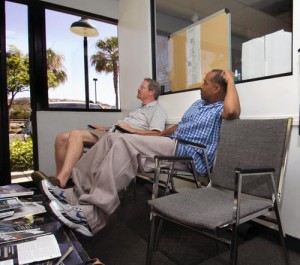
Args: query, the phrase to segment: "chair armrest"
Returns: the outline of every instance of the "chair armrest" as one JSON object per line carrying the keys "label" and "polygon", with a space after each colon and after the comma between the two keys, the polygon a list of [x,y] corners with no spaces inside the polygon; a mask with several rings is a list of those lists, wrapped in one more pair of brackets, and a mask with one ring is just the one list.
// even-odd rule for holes
{"label": "chair armrest", "polygon": [[154,159],[157,159],[161,161],[166,161],[173,162],[177,161],[178,162],[182,162],[192,160],[192,157],[190,156],[154,156]]}
{"label": "chair armrest", "polygon": [[202,144],[196,143],[189,141],[178,138],[179,139],[176,139],[178,142],[184,144],[193,146],[206,149],[206,146]]}
{"label": "chair armrest", "polygon": [[265,168],[235,168],[235,171],[237,171],[242,174],[249,174],[262,173],[275,172],[275,169],[273,168],[267,167],[263,167]]}
{"label": "chair armrest", "polygon": [[273,174],[275,171],[275,169],[270,167],[254,168],[255,167],[251,168],[250,167],[246,168],[241,168],[237,167],[236,169],[235,167],[235,182],[234,197],[233,218],[237,222],[235,223],[239,224],[240,218],[241,196],[243,183],[242,182],[243,176],[249,176],[261,174],[266,175],[268,174],[270,178],[270,186],[272,194],[272,197],[273,203],[275,199],[276,200],[278,201],[276,188],[275,185]]}

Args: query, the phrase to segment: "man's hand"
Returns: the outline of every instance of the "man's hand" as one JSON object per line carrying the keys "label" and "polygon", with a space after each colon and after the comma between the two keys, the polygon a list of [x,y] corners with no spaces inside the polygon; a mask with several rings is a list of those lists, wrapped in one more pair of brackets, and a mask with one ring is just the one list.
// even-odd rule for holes
{"label": "man's hand", "polygon": [[119,122],[117,125],[121,128],[125,130],[126,131],[131,132],[129,133],[134,133],[135,129],[126,123],[124,122]]}
{"label": "man's hand", "polygon": [[[143,130],[134,128],[127,124],[128,123],[122,122],[120,122],[116,125],[118,126],[120,131],[123,130],[125,131],[122,133],[128,133],[140,135],[157,136],[161,136],[162,134],[162,132],[157,130]],[[117,129],[118,131],[118,128]]]}
{"label": "man's hand", "polygon": [[227,84],[229,83],[233,83],[232,82],[234,83],[234,73],[233,72],[228,70],[224,70],[221,75],[222,75],[222,76]]}

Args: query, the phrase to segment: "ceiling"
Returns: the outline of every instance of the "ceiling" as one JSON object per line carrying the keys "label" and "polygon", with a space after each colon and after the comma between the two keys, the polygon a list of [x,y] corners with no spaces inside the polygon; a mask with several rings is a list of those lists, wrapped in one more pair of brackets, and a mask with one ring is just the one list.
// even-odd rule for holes
{"label": "ceiling", "polygon": [[156,0],[156,8],[157,12],[184,20],[192,22],[196,20],[200,20],[216,12],[225,8],[229,9],[231,16],[231,29],[233,34],[250,39],[262,36],[280,29],[284,29],[287,31],[292,32],[292,0]]}

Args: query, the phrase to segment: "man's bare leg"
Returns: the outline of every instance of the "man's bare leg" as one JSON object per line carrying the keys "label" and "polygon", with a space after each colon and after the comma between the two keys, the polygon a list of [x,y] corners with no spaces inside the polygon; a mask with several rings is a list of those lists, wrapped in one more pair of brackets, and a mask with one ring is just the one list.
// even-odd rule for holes
{"label": "man's bare leg", "polygon": [[[57,140],[55,144],[56,150],[55,155],[56,153],[56,160],[58,173],[57,176],[60,182],[60,187],[64,188],[71,174],[72,169],[77,162],[83,154],[84,143],[89,143],[93,144],[97,142],[98,138],[92,134],[87,130],[74,130],[69,132],[68,139],[65,143],[66,137],[63,141]],[[59,146],[61,141],[61,147]]]}
{"label": "man's bare leg", "polygon": [[55,156],[56,170],[56,174],[57,176],[60,172],[64,162],[68,144],[69,136],[70,138],[70,132],[72,131],[69,131],[60,133],[56,136],[55,143]]}

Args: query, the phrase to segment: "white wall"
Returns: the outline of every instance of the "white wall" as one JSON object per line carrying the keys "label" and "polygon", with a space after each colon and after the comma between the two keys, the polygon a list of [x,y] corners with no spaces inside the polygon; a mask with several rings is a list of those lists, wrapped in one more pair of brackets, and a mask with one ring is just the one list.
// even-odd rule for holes
{"label": "white wall", "polygon": [[152,66],[151,62],[152,58],[151,47],[151,33],[150,5],[150,1],[146,0],[119,0],[119,30],[118,34],[119,38],[120,67],[121,105],[122,110],[126,112],[133,109],[140,103],[136,98],[138,86],[145,77],[152,77]]}

